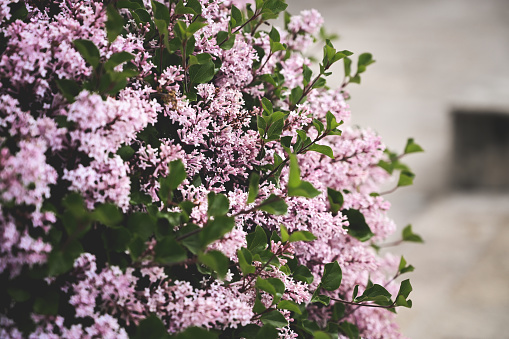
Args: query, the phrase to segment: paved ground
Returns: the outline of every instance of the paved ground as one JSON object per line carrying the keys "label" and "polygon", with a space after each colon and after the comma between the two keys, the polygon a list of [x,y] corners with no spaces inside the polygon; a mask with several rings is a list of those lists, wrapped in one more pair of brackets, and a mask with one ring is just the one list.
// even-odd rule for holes
{"label": "paved ground", "polygon": [[[413,137],[426,149],[426,153],[409,157],[408,162],[417,174],[415,186],[398,191],[389,198],[394,203],[392,215],[401,227],[412,222],[415,231],[423,235],[426,241],[425,246],[411,245],[402,248],[405,258],[417,268],[411,279],[414,286],[414,308],[399,315],[404,334],[415,339],[474,339],[509,338],[509,225],[509,194],[470,193],[462,194],[450,189],[452,130],[450,112],[454,107],[504,110],[509,112],[509,0],[316,0],[312,2],[301,0],[288,0],[290,12],[297,13],[303,9],[316,8],[322,13],[329,31],[339,33],[342,38],[334,44],[339,49],[347,49],[357,53],[372,52],[377,62],[368,69],[361,86],[351,86],[353,122],[376,129],[390,148],[402,150],[407,137]],[[342,78],[341,67],[337,67],[337,83]]]}

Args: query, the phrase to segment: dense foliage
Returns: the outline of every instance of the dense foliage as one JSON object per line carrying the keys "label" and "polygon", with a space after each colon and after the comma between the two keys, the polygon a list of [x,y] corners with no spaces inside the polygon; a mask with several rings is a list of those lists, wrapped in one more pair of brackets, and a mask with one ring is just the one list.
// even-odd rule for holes
{"label": "dense foliage", "polygon": [[[0,1],[0,242],[0,338],[67,338],[300,338],[400,338],[394,316],[396,306],[411,307],[409,281],[395,278],[414,269],[402,259],[378,253],[382,241],[396,230],[386,213],[390,205],[379,193],[380,184],[399,172],[398,188],[412,183],[413,175],[400,161],[402,156],[422,149],[410,139],[401,155],[387,151],[375,132],[341,125],[349,119],[347,85],[359,82],[367,66],[374,62],[371,55],[336,50],[321,28],[323,19],[315,9],[291,17],[283,0],[256,0],[252,5],[238,1],[203,0],[171,1],[122,0],[107,2],[73,0],[59,1]],[[336,61],[344,64],[344,82],[339,89],[328,88],[326,79]],[[317,42],[324,44],[322,60],[317,68],[304,51]],[[404,228],[402,241],[422,241],[409,227]],[[281,14],[284,18],[284,29],[267,24]]]}

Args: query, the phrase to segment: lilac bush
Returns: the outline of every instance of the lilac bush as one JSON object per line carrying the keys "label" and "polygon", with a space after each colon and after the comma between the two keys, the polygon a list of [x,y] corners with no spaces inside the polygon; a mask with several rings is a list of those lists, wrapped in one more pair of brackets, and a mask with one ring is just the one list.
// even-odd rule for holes
{"label": "lilac bush", "polygon": [[[121,0],[110,2],[72,0],[58,1],[1,1],[0,6],[0,239],[0,337],[5,338],[373,338],[401,338],[394,320],[396,307],[411,307],[409,281],[397,279],[414,268],[403,259],[379,252],[382,242],[397,229],[386,213],[390,206],[378,188],[398,172],[397,188],[411,184],[414,176],[400,158],[423,149],[409,139],[402,154],[390,152],[372,130],[342,126],[350,119],[347,86],[361,81],[361,75],[374,60],[369,52],[356,56],[348,50],[337,51],[322,29],[323,19],[315,9],[291,16],[283,0],[230,1],[212,0],[163,1]],[[339,89],[326,86],[332,64],[343,62],[345,79]],[[322,43],[324,56],[317,64],[305,51]],[[401,241],[422,241],[408,225],[403,231]],[[284,28],[269,24],[280,15],[284,17]]]}

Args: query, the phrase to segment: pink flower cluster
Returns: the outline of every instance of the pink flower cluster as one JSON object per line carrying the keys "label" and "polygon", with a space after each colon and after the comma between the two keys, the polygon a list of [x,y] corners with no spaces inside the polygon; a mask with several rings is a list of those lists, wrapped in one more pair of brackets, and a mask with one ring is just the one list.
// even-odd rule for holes
{"label": "pink flower cluster", "polygon": [[[163,67],[161,52],[170,50],[149,22],[139,23],[139,18],[157,11],[146,0],[144,9],[118,11],[125,21],[120,35],[110,42],[106,31],[111,15],[101,1],[58,1],[56,13],[27,5],[27,19],[11,21],[9,2],[0,1],[0,27],[8,43],[0,58],[0,274],[12,279],[21,275],[23,269],[46,265],[49,253],[57,253],[73,241],[82,241],[82,235],[62,227],[62,208],[58,205],[67,192],[79,192],[90,211],[106,202],[118,206],[125,222],[135,213],[147,213],[148,219],[182,213],[182,201],[192,201],[192,211],[169,231],[180,242],[180,231],[188,224],[201,231],[216,219],[209,215],[208,196],[211,192],[226,195],[229,203],[228,216],[235,217],[234,229],[209,245],[205,251],[221,251],[231,262],[224,280],[202,272],[179,276],[182,269],[193,270],[198,259],[194,252],[185,260],[165,265],[156,260],[157,233],[141,240],[141,254],[134,255],[133,243],[115,255],[125,255],[125,267],[108,263],[103,252],[99,255],[86,246],[65,276],[66,281],[52,277],[45,279],[47,285],[58,289],[75,312],[72,316],[31,314],[32,333],[21,333],[9,314],[0,314],[0,338],[27,336],[31,338],[127,338],[132,330],[151,314],[155,314],[171,334],[193,326],[217,330],[237,329],[250,324],[262,325],[261,315],[252,310],[260,297],[262,305],[273,308],[274,296],[256,286],[256,278],[279,280],[285,287],[279,298],[306,306],[311,318],[319,321],[330,315],[330,308],[313,305],[310,300],[324,273],[324,265],[337,260],[344,273],[340,289],[329,293],[332,298],[351,294],[356,284],[365,290],[368,278],[397,293],[389,275],[398,270],[392,257],[381,258],[371,247],[348,234],[349,221],[341,211],[332,214],[327,187],[343,193],[343,209],[360,210],[374,235],[373,241],[381,241],[396,230],[386,213],[390,205],[383,197],[371,195],[389,175],[376,165],[384,158],[385,147],[374,131],[345,127],[341,135],[329,136],[319,143],[332,149],[332,158],[313,150],[297,154],[302,178],[322,193],[311,199],[288,195],[288,151],[279,140],[263,140],[256,126],[262,114],[261,98],[270,98],[275,110],[287,111],[280,134],[295,143],[303,131],[313,140],[321,135],[312,124],[314,118],[324,123],[329,112],[339,121],[348,121],[350,114],[343,89],[309,88],[304,100],[292,102],[289,95],[295,87],[305,88],[303,71],[313,64],[303,51],[311,45],[324,20],[315,9],[291,17],[285,29],[278,29],[287,51],[271,52],[269,30],[238,29],[232,48],[221,48],[217,33],[228,30],[232,2],[244,9],[246,1],[199,0],[204,26],[192,34],[195,42],[192,57],[207,52],[215,63],[213,80],[188,88],[189,66],[184,62]],[[316,240],[287,243],[269,240],[265,249],[279,262],[264,263],[262,257],[253,257],[252,266],[256,273],[243,275],[238,251],[248,246],[247,238],[258,226],[275,233],[305,231],[314,234]],[[351,307],[344,320],[357,324],[364,338],[399,338],[392,314],[381,309]],[[99,76],[105,62],[121,51],[134,55],[129,65],[139,74],[129,78],[126,86],[115,94],[105,94],[86,82]],[[168,169],[172,161],[180,159],[188,175],[173,193],[171,202],[160,201],[161,179],[176,175]],[[94,68],[72,42],[77,39],[89,40],[99,49],[101,67]],[[272,194],[282,198],[289,208],[285,215],[272,215],[256,207]],[[194,22],[190,13],[177,14],[175,2],[163,2],[170,8],[169,39],[174,39],[176,18],[189,25]],[[294,278],[287,264],[292,260],[306,266],[314,277],[313,284]],[[278,329],[279,338],[297,338],[292,311],[279,309],[289,324]],[[249,177],[260,170],[262,179],[255,202],[248,203]],[[72,80],[81,89],[72,101],[62,93],[57,80]],[[280,75],[282,90],[276,95],[274,86],[260,80],[263,75]],[[279,178],[264,178],[279,157],[283,162]],[[150,203],[137,205],[131,200],[135,189],[147,195]],[[182,49],[175,49],[171,57],[182,61]],[[53,248],[52,241],[61,236],[65,245]],[[102,226],[94,222],[86,229],[95,232]],[[123,62],[114,68],[119,74],[124,68]],[[140,7],[140,1],[131,1],[132,8]],[[114,225],[128,233],[133,230]],[[93,241],[103,244],[105,237]]]}

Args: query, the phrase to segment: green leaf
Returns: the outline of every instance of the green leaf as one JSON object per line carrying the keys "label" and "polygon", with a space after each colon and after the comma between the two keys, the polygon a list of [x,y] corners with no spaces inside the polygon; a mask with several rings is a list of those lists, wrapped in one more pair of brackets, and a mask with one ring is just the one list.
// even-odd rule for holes
{"label": "green leaf", "polygon": [[390,174],[392,174],[394,170],[394,167],[392,163],[384,161],[385,160],[380,160],[378,164],[377,165],[388,172]]}
{"label": "green leaf", "polygon": [[315,83],[314,83],[312,87],[313,89],[320,88],[324,87],[326,84],[326,79],[321,77],[320,78],[319,77]]}
{"label": "green leaf", "polygon": [[255,287],[266,292],[270,294],[274,297],[272,304],[276,304],[281,298],[285,290],[285,286],[283,282],[279,279],[275,278],[268,278],[264,279],[259,277],[258,276],[255,285]]}
{"label": "green leaf", "polygon": [[330,188],[327,189],[329,204],[330,202],[330,209],[331,211],[334,215],[338,213],[341,209],[344,203],[344,198],[341,192]]}
{"label": "green leaf", "polygon": [[319,134],[321,134],[325,129],[324,125],[323,124],[320,120],[315,119],[314,118],[312,122],[318,133]]}
{"label": "green leaf", "polygon": [[14,287],[9,287],[8,289],[7,287],[7,292],[11,298],[17,302],[23,302],[29,300],[31,296],[30,292],[22,288]]}
{"label": "green leaf", "polygon": [[341,52],[336,52],[333,57],[332,57],[330,61],[331,63],[332,64],[346,57],[346,55]]}
{"label": "green leaf", "polygon": [[48,256],[48,271],[47,275],[51,277],[59,275],[65,273],[70,270],[73,266],[75,259],[78,258],[81,253],[83,253],[83,247],[79,241],[72,241],[64,250],[60,250],[54,249]]}
{"label": "green leaf", "polygon": [[349,339],[360,339],[360,334],[359,330],[356,325],[353,324],[345,321],[340,324],[339,328],[340,332],[347,336],[348,336]]}
{"label": "green leaf", "polygon": [[267,126],[267,124],[264,118],[260,116],[257,116],[257,126],[260,136],[261,137],[263,138],[264,137]]}
{"label": "green leaf", "polygon": [[181,160],[179,159],[177,160],[171,161],[169,165],[170,170],[169,181],[170,185],[170,189],[174,190],[177,189],[180,184],[186,179],[187,175],[185,168]]}
{"label": "green leaf", "polygon": [[406,154],[418,152],[422,152],[424,151],[421,147],[421,146],[415,143],[413,138],[409,138],[405,147],[404,153]]}
{"label": "green leaf", "polygon": [[281,328],[287,326],[288,322],[284,316],[278,311],[275,310],[270,312],[263,314],[261,318],[260,319],[264,325],[268,324],[273,326],[277,328]]}
{"label": "green leaf", "polygon": [[331,40],[326,40],[326,43],[323,48],[323,52],[324,56],[322,61],[325,68],[328,68],[333,63],[332,59],[333,59],[336,53],[336,49],[335,49],[330,41]]}
{"label": "green leaf", "polygon": [[284,125],[284,119],[279,119],[270,124],[270,125],[267,131],[267,135],[266,140],[268,141],[277,140],[280,138]]}
{"label": "green leaf", "polygon": [[110,43],[114,41],[118,35],[122,32],[124,23],[124,19],[123,18],[114,7],[112,4],[107,6],[107,20],[105,25],[106,27],[108,40]]}
{"label": "green leaf", "polygon": [[355,300],[357,298],[358,294],[359,285],[355,285],[352,295],[352,300]]}
{"label": "green leaf", "polygon": [[175,13],[179,15],[186,14],[191,14],[195,15],[196,14],[195,10],[189,7],[186,7],[184,6],[182,1],[178,1],[176,6],[175,9]]}
{"label": "green leaf", "polygon": [[330,303],[330,297],[323,295],[321,295],[316,293],[318,290],[313,295],[311,299],[311,303],[317,303],[317,302],[321,303],[326,306],[328,306]]}
{"label": "green leaf", "polygon": [[332,317],[331,319],[332,321],[337,323],[340,318],[341,320],[344,316],[346,308],[344,303],[339,302],[337,302],[333,305],[332,310]]}
{"label": "green leaf", "polygon": [[256,226],[255,232],[254,232],[247,234],[246,238],[247,244],[247,248],[250,252],[254,254],[259,253],[267,248],[267,236],[265,232],[262,227],[258,226]]}
{"label": "green leaf", "polygon": [[288,196],[301,196],[309,198],[313,198],[320,194],[320,191],[316,190],[312,185],[312,184],[306,181],[301,181],[300,176],[300,170],[298,164],[297,158],[295,154],[290,154],[290,169],[288,183]]}
{"label": "green leaf", "polygon": [[397,186],[399,187],[408,186],[413,184],[413,180],[415,176],[416,175],[409,171],[401,171],[398,182]]}
{"label": "green leaf", "polygon": [[35,299],[33,307],[34,313],[45,315],[57,315],[58,313],[60,296],[58,292],[51,290],[45,292],[43,296],[38,297]]}
{"label": "green leaf", "polygon": [[124,51],[122,52],[112,54],[108,61],[104,64],[104,68],[107,70],[112,70],[117,66],[123,63],[131,60],[135,58],[136,57],[132,54]]}
{"label": "green leaf", "polygon": [[76,100],[73,99],[80,93],[81,89],[81,88],[76,81],[72,80],[64,79],[55,79],[55,81],[59,89],[68,102],[72,103]]}
{"label": "green leaf", "polygon": [[291,242],[303,241],[308,242],[317,239],[311,232],[307,231],[296,231],[291,234],[288,241]]}
{"label": "green leaf", "polygon": [[408,265],[407,267],[407,263],[404,257],[402,256],[401,255],[400,263],[398,269],[399,274],[403,274],[405,273],[414,271],[414,267],[412,265]]}
{"label": "green leaf", "polygon": [[192,210],[196,205],[192,202],[188,200],[187,200],[180,202],[179,206],[181,209],[182,213],[182,217],[185,218],[186,223],[189,219],[190,214],[191,216]]}
{"label": "green leaf", "polygon": [[189,65],[198,64],[204,64],[210,62],[212,59],[210,54],[206,53],[199,53],[201,54],[194,55],[190,55],[189,58]]}
{"label": "green leaf", "polygon": [[299,103],[301,99],[303,94],[303,90],[302,88],[298,86],[298,87],[292,89],[290,94],[289,99],[291,105],[295,105]]}
{"label": "green leaf", "polygon": [[259,183],[260,177],[258,173],[256,172],[252,172],[250,176],[249,185],[249,191],[247,200],[247,204],[249,204],[255,201],[256,197],[258,196],[259,188]]}
{"label": "green leaf", "polygon": [[164,4],[157,1],[152,0],[151,2],[152,6],[152,10],[154,14],[154,18],[157,20],[161,20],[165,22],[166,24],[166,31],[170,21],[170,15],[168,7]]}
{"label": "green leaf", "polygon": [[339,126],[343,123],[342,122],[338,123],[335,116],[329,111],[328,111],[326,115],[326,124],[327,122],[326,129],[328,131],[333,131]]}
{"label": "green leaf", "polygon": [[152,235],[155,229],[156,221],[155,223],[155,218],[151,217],[149,214],[141,212],[135,212],[129,216],[127,223],[127,228],[134,234],[138,235],[141,239],[146,240]]}
{"label": "green leaf", "polygon": [[142,7],[138,2],[127,0],[118,0],[116,4],[116,7],[119,8],[124,8],[135,9],[142,8]]}
{"label": "green leaf", "polygon": [[231,6],[231,27],[233,28],[239,26],[241,26],[243,23],[243,17],[242,13],[236,6],[232,5]]}
{"label": "green leaf", "polygon": [[271,40],[276,42],[280,42],[280,35],[278,30],[273,26],[272,27],[270,33],[269,31],[269,36]]}
{"label": "green leaf", "polygon": [[224,42],[222,41],[226,41],[228,39],[229,33],[226,31],[219,31],[216,36],[216,40],[218,44]]}
{"label": "green leaf", "polygon": [[[184,239],[180,240],[180,243],[188,249],[191,253],[196,254],[201,253],[202,247],[199,232],[201,232],[201,228],[195,224],[189,223],[185,226],[179,230],[179,237],[185,236]],[[193,231],[193,234],[187,236],[185,235]]]}
{"label": "green leaf", "polygon": [[288,241],[289,237],[289,235],[287,229],[284,225],[281,224],[280,227],[281,237],[281,241],[284,243]]}
{"label": "green leaf", "polygon": [[279,52],[277,51],[282,51],[286,50],[286,48],[284,44],[277,42],[275,42],[271,40],[270,43],[270,49],[272,53]]}
{"label": "green leaf", "polygon": [[329,291],[333,291],[339,288],[342,280],[342,271],[337,261],[331,263],[325,264],[324,271],[321,281],[320,286],[325,289]]}
{"label": "green leaf", "polygon": [[126,145],[119,148],[116,153],[123,159],[121,160],[127,161],[132,158],[132,157],[135,153],[135,150],[130,146]]}
{"label": "green leaf", "polygon": [[282,0],[267,0],[263,2],[262,10],[262,14],[263,12],[262,19],[265,20],[271,19],[275,19],[278,17],[279,13],[283,11],[287,8],[287,4]]}
{"label": "green leaf", "polygon": [[313,274],[311,272],[308,267],[304,265],[299,265],[293,272],[293,276],[294,280],[305,282],[305,283],[310,284],[313,282],[314,278]]}
{"label": "green leaf", "polygon": [[276,327],[270,324],[265,324],[265,325],[261,327],[256,336],[255,339],[275,339],[279,338],[279,333],[276,328]]}
{"label": "green leaf", "polygon": [[232,35],[227,36],[227,38],[222,40],[220,40],[220,48],[224,50],[228,50],[230,49],[234,46],[236,38],[236,34],[232,34]]}
{"label": "green leaf", "polygon": [[10,22],[12,22],[19,19],[20,20],[24,21],[28,15],[28,11],[24,2],[25,1],[20,1],[16,3],[12,2],[9,4],[11,17],[9,21]]}
{"label": "green leaf", "polygon": [[344,69],[345,77],[346,77],[350,76],[351,72],[351,68],[352,60],[350,58],[346,57],[343,59],[344,63]]}
{"label": "green leaf", "polygon": [[387,306],[392,304],[391,299],[392,295],[382,286],[378,284],[374,284],[374,285],[366,289],[363,294],[355,299],[355,302],[369,301],[373,301],[380,305]]}
{"label": "green leaf", "polygon": [[98,221],[104,225],[112,227],[118,225],[123,219],[123,214],[116,205],[109,203],[99,205],[93,212],[93,217]]}
{"label": "green leaf", "polygon": [[237,254],[239,265],[243,274],[243,276],[247,276],[249,274],[255,273],[256,269],[252,264],[252,256],[250,252],[246,248],[242,248],[237,251]]}
{"label": "green leaf", "polygon": [[217,194],[211,191],[208,195],[208,215],[211,216],[220,216],[225,215],[228,213],[229,207],[229,201],[227,197],[225,195],[221,194]]}
{"label": "green leaf", "polygon": [[215,271],[220,279],[223,279],[228,271],[229,263],[229,258],[225,256],[222,252],[214,250],[208,252],[204,254],[198,254],[198,261],[203,264],[207,266],[214,271]]}
{"label": "green leaf", "polygon": [[403,230],[402,233],[402,237],[404,241],[415,242],[419,243],[423,243],[424,242],[420,235],[413,233],[412,229],[412,225],[408,224]]}
{"label": "green leaf", "polygon": [[361,79],[359,75],[354,75],[356,76],[351,77],[349,81],[349,82],[354,83],[360,84],[361,83]]}
{"label": "green leaf", "polygon": [[275,215],[283,215],[287,213],[287,209],[288,207],[284,199],[273,194],[272,194],[260,204],[259,210],[261,210],[269,213]]}
{"label": "green leaf", "polygon": [[313,332],[313,338],[316,339],[332,339],[332,337],[327,333],[323,331],[317,331]]}
{"label": "green leaf", "polygon": [[309,151],[315,151],[325,155],[333,159],[334,159],[333,151],[332,151],[331,147],[324,145],[320,145],[315,143],[306,149]]}
{"label": "green leaf", "polygon": [[171,199],[171,195],[174,190],[186,179],[187,175],[185,168],[181,160],[180,159],[170,162],[169,167],[169,175],[166,177],[159,177],[160,188],[158,192],[158,195],[163,202],[165,202],[169,199]]}
{"label": "green leaf", "polygon": [[347,210],[342,210],[341,213],[347,217],[349,224],[348,229],[347,227],[348,234],[362,242],[369,240],[370,238],[374,236],[370,228],[367,224],[363,215],[360,211],[353,209],[349,209]]}
{"label": "green leaf", "polygon": [[395,305],[398,306],[400,306],[410,308],[412,307],[412,300],[408,300],[404,297],[400,295],[398,296],[397,296]]}
{"label": "green leaf", "polygon": [[[218,335],[203,328],[199,327],[188,327],[187,329],[182,332],[178,333],[175,338],[176,339],[198,339],[196,338],[203,339],[217,339]],[[152,337],[148,336],[144,338],[142,339],[152,339]]]}
{"label": "green leaf", "polygon": [[75,47],[87,63],[88,62],[94,69],[98,67],[100,60],[100,54],[98,49],[92,41],[83,39],[77,39],[73,41]]}
{"label": "green leaf", "polygon": [[129,249],[129,253],[133,261],[138,261],[138,259],[143,253],[146,249],[146,245],[144,240],[137,235],[135,235],[131,241],[131,242],[128,247]]}
{"label": "green leaf", "polygon": [[107,229],[102,233],[102,237],[106,248],[111,251],[120,253],[125,251],[132,240],[132,235],[130,231],[124,228],[117,228],[113,229]]}
{"label": "green leaf", "polygon": [[266,309],[265,305],[261,302],[260,293],[258,292],[257,291],[255,301],[253,307],[253,312],[256,313],[262,313],[266,311]]}
{"label": "green leaf", "polygon": [[186,4],[186,7],[192,8],[197,15],[200,15],[202,12],[202,8],[200,3],[199,0],[188,0]]}
{"label": "green leaf", "polygon": [[400,290],[399,288],[398,296],[403,296],[404,298],[408,298],[409,295],[412,290],[413,290],[411,285],[409,279],[405,279],[407,280],[402,281],[400,285]]}
{"label": "green leaf", "polygon": [[221,238],[232,230],[235,224],[234,218],[225,216],[217,216],[213,220],[209,220],[200,233],[200,243],[202,247],[204,247],[217,240]]}
{"label": "green leaf", "polygon": [[137,22],[138,23],[149,23],[153,28],[154,24],[152,21],[152,17],[145,8],[139,8],[132,11],[131,9],[131,13]]}
{"label": "green leaf", "polygon": [[289,187],[288,192],[288,196],[300,196],[308,198],[312,198],[317,196],[321,193],[312,186],[312,184],[306,181],[301,181],[300,185],[296,187]]}
{"label": "green leaf", "polygon": [[[204,22],[196,21],[194,21],[187,27],[186,32],[188,37],[191,38],[195,32],[204,27],[208,25]],[[194,51],[194,48],[193,49]]]}
{"label": "green leaf", "polygon": [[192,84],[196,84],[205,83],[209,82],[214,76],[214,64],[211,60],[208,63],[202,64],[193,65],[189,67],[189,79]]}
{"label": "green leaf", "polygon": [[162,339],[171,338],[167,331],[165,326],[161,320],[155,314],[151,314],[151,315],[141,321],[136,329],[136,333],[130,338],[135,339],[148,339],[146,338]]}
{"label": "green leaf", "polygon": [[269,74],[262,74],[261,76],[260,74],[260,79],[274,86],[274,87],[278,87],[278,85],[273,77]]}
{"label": "green leaf", "polygon": [[303,85],[304,87],[307,86],[311,79],[312,74],[312,70],[306,65],[303,65]]}
{"label": "green leaf", "polygon": [[155,254],[154,261],[164,264],[168,264],[180,262],[187,260],[187,253],[185,249],[173,238],[169,236],[165,236],[162,240],[158,241],[154,248]]}
{"label": "green leaf", "polygon": [[277,308],[280,309],[284,309],[292,311],[298,314],[302,314],[302,312],[299,307],[296,303],[290,300],[282,300],[282,301],[278,303]]}
{"label": "green leaf", "polygon": [[364,72],[367,66],[375,62],[372,58],[372,54],[368,53],[364,53],[360,55],[359,56],[358,61],[357,66],[358,64],[358,68],[357,73],[361,73]]}

